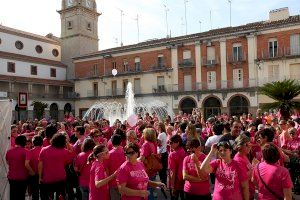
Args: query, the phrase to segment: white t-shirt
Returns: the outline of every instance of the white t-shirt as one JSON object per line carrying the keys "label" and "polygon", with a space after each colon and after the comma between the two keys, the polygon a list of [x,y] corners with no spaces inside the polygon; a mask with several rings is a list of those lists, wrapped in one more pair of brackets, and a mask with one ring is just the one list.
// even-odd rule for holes
{"label": "white t-shirt", "polygon": [[205,147],[210,147],[214,144],[218,143],[220,139],[223,135],[212,135],[214,136],[210,136],[207,140],[205,144]]}
{"label": "white t-shirt", "polygon": [[165,153],[167,150],[167,136],[165,132],[161,132],[163,133],[159,133],[158,138],[156,139],[160,140],[161,146],[159,146],[157,147],[158,153]]}

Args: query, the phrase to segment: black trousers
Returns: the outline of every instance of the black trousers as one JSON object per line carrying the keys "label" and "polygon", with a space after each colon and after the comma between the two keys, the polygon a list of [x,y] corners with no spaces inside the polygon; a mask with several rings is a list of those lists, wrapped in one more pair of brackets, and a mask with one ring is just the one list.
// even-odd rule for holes
{"label": "black trousers", "polygon": [[168,153],[166,152],[161,154],[162,169],[163,170],[159,171],[159,175],[161,182],[165,184],[166,186],[167,184],[167,177],[168,161]]}
{"label": "black trousers", "polygon": [[29,179],[29,185],[31,188],[32,196],[32,200],[39,200],[39,176],[37,175],[33,176],[32,175]]}
{"label": "black trousers", "polygon": [[9,180],[10,188],[10,200],[25,200],[25,195],[27,187],[27,180],[19,181],[21,180]]}
{"label": "black trousers", "polygon": [[184,194],[185,198],[185,200],[210,200],[212,199],[210,194],[204,195],[195,195],[188,193],[185,192]]}
{"label": "black trousers", "polygon": [[54,193],[56,193],[56,200],[59,200],[60,196],[66,199],[66,185],[65,181],[58,181],[60,182],[48,183],[44,183],[40,185],[41,200],[49,200],[49,198],[54,200]]}

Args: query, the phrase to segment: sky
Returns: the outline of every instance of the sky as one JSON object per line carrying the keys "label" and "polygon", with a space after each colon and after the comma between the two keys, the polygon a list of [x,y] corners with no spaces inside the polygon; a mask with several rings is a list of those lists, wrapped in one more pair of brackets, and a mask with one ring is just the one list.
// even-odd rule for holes
{"label": "sky", "polygon": [[[122,43],[126,45],[153,39],[165,38],[169,34],[173,37],[182,35],[189,34],[230,26],[230,5],[228,0],[96,0],[97,4],[97,11],[103,14],[98,19],[99,50],[120,46],[121,40],[121,14],[120,9],[124,11],[123,20]],[[61,9],[61,0],[0,0],[0,23],[5,26],[41,35],[52,33],[56,36],[60,37],[60,16],[56,11]],[[267,20],[269,11],[275,9],[285,7],[289,7],[290,15],[300,15],[300,0],[231,0],[231,25],[235,26],[265,20]],[[137,26],[137,14],[139,27]]]}

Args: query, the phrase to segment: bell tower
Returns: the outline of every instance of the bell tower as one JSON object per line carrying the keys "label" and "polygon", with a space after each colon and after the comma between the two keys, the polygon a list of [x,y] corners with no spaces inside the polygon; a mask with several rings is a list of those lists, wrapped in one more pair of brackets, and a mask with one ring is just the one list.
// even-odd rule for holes
{"label": "bell tower", "polygon": [[62,9],[58,12],[61,17],[61,38],[62,58],[62,62],[68,66],[67,71],[67,79],[74,79],[74,65],[71,58],[98,51],[98,18],[101,14],[97,12],[97,6],[95,0],[62,0]]}

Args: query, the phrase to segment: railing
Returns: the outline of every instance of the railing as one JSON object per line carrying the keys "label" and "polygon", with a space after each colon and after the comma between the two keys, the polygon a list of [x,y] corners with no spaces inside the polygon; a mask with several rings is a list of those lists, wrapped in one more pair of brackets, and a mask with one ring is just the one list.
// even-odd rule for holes
{"label": "railing", "polygon": [[284,47],[282,48],[277,48],[277,51],[265,50],[262,51],[261,54],[259,58],[264,60],[275,59],[286,57],[299,57],[300,55],[300,47]]}
{"label": "railing", "polygon": [[125,91],[122,89],[116,88],[118,89],[106,89],[106,96],[116,96],[125,95]]}
{"label": "railing", "polygon": [[243,53],[239,55],[238,56],[234,55],[227,56],[227,62],[230,63],[238,63],[245,62],[247,59],[246,53]]}
{"label": "railing", "polygon": [[191,59],[184,59],[183,61],[178,63],[179,67],[179,68],[194,67],[195,65],[194,61]]}
{"label": "railing", "polygon": [[156,71],[157,70],[162,70],[166,69],[166,66],[163,64],[159,64],[161,65],[157,64],[151,67],[152,69],[152,70]]}
{"label": "railing", "polygon": [[215,59],[209,59],[209,60],[205,57],[203,58],[202,59],[202,65],[205,66],[209,67],[210,66],[214,66],[219,64],[219,58],[216,57]]}
{"label": "railing", "polygon": [[292,47],[288,48],[285,50],[285,54],[287,57],[292,56],[300,56],[300,46],[296,47]]}

